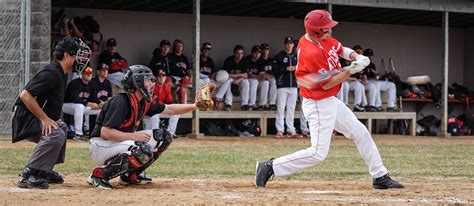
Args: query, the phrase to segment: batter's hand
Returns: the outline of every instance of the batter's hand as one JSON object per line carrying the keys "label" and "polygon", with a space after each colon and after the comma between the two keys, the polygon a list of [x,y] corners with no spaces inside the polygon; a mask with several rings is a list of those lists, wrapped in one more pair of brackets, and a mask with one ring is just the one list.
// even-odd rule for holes
{"label": "batter's hand", "polygon": [[348,66],[342,68],[349,71],[349,73],[353,74],[357,73],[361,71],[366,67],[362,65],[359,62],[355,61],[354,61]]}
{"label": "batter's hand", "polygon": [[48,117],[44,118],[46,119],[41,120],[42,128],[42,134],[45,135],[49,135],[53,130],[58,128],[58,124],[54,121]]}
{"label": "batter's hand", "polygon": [[361,55],[357,55],[356,58],[356,60],[355,60],[357,63],[365,68],[366,67],[370,64],[370,60],[367,56]]}
{"label": "batter's hand", "polygon": [[135,132],[137,133],[132,133],[132,139],[136,141],[140,141],[147,142],[150,140],[151,136],[150,134],[143,132]]}

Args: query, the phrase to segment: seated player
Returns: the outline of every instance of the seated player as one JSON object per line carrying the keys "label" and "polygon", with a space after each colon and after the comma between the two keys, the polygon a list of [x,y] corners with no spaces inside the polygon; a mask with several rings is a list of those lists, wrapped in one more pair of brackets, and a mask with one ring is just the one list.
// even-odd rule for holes
{"label": "seated player", "polygon": [[[113,189],[109,180],[120,176],[120,184],[145,184],[151,182],[151,179],[140,175],[141,173],[155,161],[159,158],[172,142],[172,136],[165,130],[158,129],[152,130],[147,130],[136,132],[138,126],[145,115],[152,116],[159,113],[169,115],[177,115],[192,111],[201,108],[205,109],[213,105],[211,104],[201,104],[197,100],[195,104],[176,104],[164,105],[157,102],[152,102],[154,85],[154,76],[148,67],[141,65],[132,65],[122,81],[127,92],[118,94],[107,101],[97,119],[95,128],[92,133],[89,147],[91,159],[99,166],[95,168],[88,179],[88,183],[97,188],[106,189]],[[201,96],[198,92],[195,96]]]}
{"label": "seated player", "polygon": [[92,68],[88,67],[81,73],[81,78],[74,79],[68,84],[65,95],[64,102],[62,109],[64,113],[74,116],[74,128],[75,134],[74,139],[80,141],[86,141],[87,139],[84,134],[83,128],[84,126],[85,131],[89,131],[89,116],[99,114],[100,108],[98,101],[94,93],[94,87],[91,82],[93,74]]}
{"label": "seated player", "polygon": [[[156,80],[154,90],[154,100],[152,101],[157,101],[161,104],[173,104],[173,98],[171,92],[171,86],[168,84],[166,84],[167,77],[165,71],[160,68],[155,76]],[[167,130],[172,136],[174,138],[178,138],[175,134],[177,126],[179,119],[180,115],[173,115],[169,117]],[[149,118],[147,124],[144,124],[144,129],[147,130],[156,129],[160,128],[160,114],[156,114]]]}

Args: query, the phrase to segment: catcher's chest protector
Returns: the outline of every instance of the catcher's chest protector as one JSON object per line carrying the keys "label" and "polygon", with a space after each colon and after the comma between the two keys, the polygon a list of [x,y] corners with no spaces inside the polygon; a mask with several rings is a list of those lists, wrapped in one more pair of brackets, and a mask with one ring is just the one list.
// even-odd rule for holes
{"label": "catcher's chest protector", "polygon": [[130,102],[131,110],[129,119],[120,125],[118,128],[120,131],[129,132],[135,132],[138,126],[144,117],[150,107],[150,103],[148,101],[144,101],[145,105],[144,106],[140,108],[138,100],[136,96],[132,93],[128,93],[126,94]]}

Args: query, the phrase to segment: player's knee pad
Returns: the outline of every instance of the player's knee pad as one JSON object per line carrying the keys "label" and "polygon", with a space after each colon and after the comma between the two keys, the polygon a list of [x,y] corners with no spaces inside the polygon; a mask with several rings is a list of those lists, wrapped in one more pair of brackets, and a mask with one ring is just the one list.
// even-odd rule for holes
{"label": "player's knee pad", "polygon": [[173,139],[171,134],[166,130],[159,128],[161,129],[153,129],[153,138],[157,141],[156,148],[158,148],[158,153],[160,153],[160,154],[165,151],[172,142]]}
{"label": "player's knee pad", "polygon": [[131,154],[130,155],[130,159],[129,157],[130,162],[134,168],[140,168],[144,165],[151,161],[153,154],[152,149],[149,144],[146,143],[142,141],[135,141],[135,145],[132,145],[129,150]]}

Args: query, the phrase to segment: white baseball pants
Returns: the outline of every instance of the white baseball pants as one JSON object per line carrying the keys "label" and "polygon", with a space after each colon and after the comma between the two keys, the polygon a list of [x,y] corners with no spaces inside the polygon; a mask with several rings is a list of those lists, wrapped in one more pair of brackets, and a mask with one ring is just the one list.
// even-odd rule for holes
{"label": "white baseball pants", "polygon": [[278,158],[273,161],[273,169],[276,176],[285,176],[315,165],[320,163],[326,158],[329,151],[333,129],[343,134],[347,138],[352,139],[355,143],[359,152],[367,165],[370,173],[373,178],[377,178],[387,174],[387,170],[383,165],[382,160],[377,148],[370,134],[365,126],[359,121],[351,110],[342,102],[335,97],[329,97],[321,100],[303,99],[303,111],[309,123],[311,139],[311,145],[309,148],[284,156]]}
{"label": "white baseball pants", "polygon": [[269,81],[269,104],[272,105],[276,105],[277,94],[277,90],[276,81],[275,77],[272,76],[268,81]]}
{"label": "white baseball pants", "polygon": [[[387,81],[382,81],[380,80],[375,82],[378,84],[380,91],[387,92],[387,107],[395,107],[396,99],[396,86],[393,82]],[[377,108],[378,107],[382,105],[381,96],[380,94],[375,104]]]}
{"label": "white baseball pants", "polygon": [[[243,80],[239,82],[240,95],[241,99],[241,106],[245,105],[249,105],[249,88],[250,88],[248,79],[243,79]],[[234,98],[233,97],[231,90],[231,86],[230,85],[227,91],[225,101],[226,105],[229,100],[230,99]],[[232,105],[232,101],[230,101],[230,102],[231,103],[227,105]]]}
{"label": "white baseball pants", "polygon": [[350,81],[349,84],[349,91],[354,91],[354,107],[355,105],[366,106],[367,104],[367,99],[365,93],[365,88],[363,84],[361,82],[357,81]]}
{"label": "white baseball pants", "polygon": [[[91,159],[98,165],[100,166],[104,165],[105,161],[116,155],[123,153],[128,153],[130,156],[130,152],[128,150],[132,144],[133,146],[135,141],[130,140],[120,141],[121,142],[107,140],[100,137],[95,137],[90,139],[89,151]],[[157,143],[155,139],[151,137],[148,143],[151,147],[157,149],[155,148]],[[137,132],[143,132],[148,133],[152,136],[152,130],[143,130]]]}
{"label": "white baseball pants", "polygon": [[259,94],[259,106],[266,106],[268,101],[269,85],[269,81],[267,80],[259,80],[258,88]]}
{"label": "white baseball pants", "polygon": [[227,92],[230,88],[232,81],[232,79],[228,79],[228,80],[222,83],[216,82],[218,81],[211,80],[212,83],[216,84],[217,88],[216,87],[217,91],[215,94],[215,97],[219,99],[223,100],[225,95],[225,100],[224,103],[227,105],[232,105],[233,98],[232,94],[228,95],[227,94]]}
{"label": "white baseball pants", "polygon": [[337,95],[337,98],[343,102],[347,105],[348,105],[349,86],[349,83],[347,81],[343,81],[342,84],[341,88]]}
{"label": "white baseball pants", "polygon": [[[303,111],[300,111],[300,130],[302,133],[309,134],[309,130],[306,118]],[[300,108],[304,107],[303,106],[302,102],[303,102],[304,97],[302,96],[298,97],[300,98],[300,102],[301,104]]]}
{"label": "white baseball pants", "polygon": [[84,106],[83,104],[69,103],[64,103],[62,109],[63,112],[67,114],[72,115],[74,116],[74,120],[75,134],[79,135],[83,135],[83,125],[86,130],[89,130],[89,116],[92,115],[97,115],[99,114],[101,110],[92,110],[91,107]]}
{"label": "white baseball pants", "polygon": [[368,92],[368,96],[367,97],[369,106],[373,106],[378,107],[382,106],[381,95],[381,91],[387,92],[388,99],[387,100],[387,107],[393,107],[395,106],[396,96],[396,87],[394,83],[388,81],[370,80],[369,80],[368,84],[364,86]]}
{"label": "white baseball pants", "polygon": [[249,106],[255,106],[256,104],[257,92],[259,84],[259,80],[255,78],[249,78],[248,80],[250,85],[249,90]]}
{"label": "white baseball pants", "polygon": [[[144,129],[147,130],[151,130],[160,128],[160,116],[161,115],[157,114],[150,117],[146,116],[144,119]],[[174,135],[176,131],[178,120],[179,122],[180,115],[171,115],[169,118],[168,126],[167,131],[172,134]]]}
{"label": "white baseball pants", "polygon": [[[297,133],[294,126],[294,116],[295,110],[298,94],[297,88],[291,88],[279,88],[277,91],[277,112],[275,124],[277,131],[284,132],[284,119],[287,127],[287,132],[291,134]],[[286,114],[284,113],[286,108]]]}

